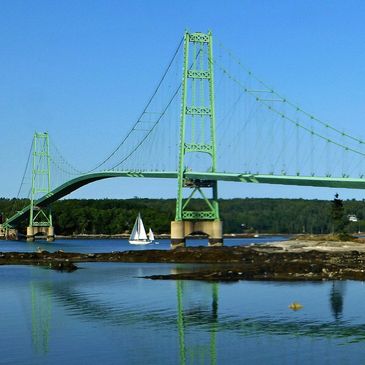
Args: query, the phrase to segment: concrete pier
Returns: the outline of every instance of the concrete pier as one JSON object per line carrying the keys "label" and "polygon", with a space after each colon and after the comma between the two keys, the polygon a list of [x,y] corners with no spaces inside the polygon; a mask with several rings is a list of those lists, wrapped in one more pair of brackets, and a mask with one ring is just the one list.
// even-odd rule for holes
{"label": "concrete pier", "polygon": [[0,239],[9,240],[17,240],[18,238],[18,232],[16,229],[10,228],[4,228],[1,224],[0,226]]}
{"label": "concrete pier", "polygon": [[28,226],[27,229],[27,233],[26,238],[27,242],[34,242],[37,234],[41,233],[47,237],[47,242],[53,242],[55,239],[54,231],[54,227],[52,226],[47,227],[37,226]]}
{"label": "concrete pier", "polygon": [[219,220],[215,220],[211,221],[171,221],[171,248],[183,247],[185,246],[186,238],[189,235],[193,233],[204,233],[208,235],[208,246],[223,246],[223,222]]}

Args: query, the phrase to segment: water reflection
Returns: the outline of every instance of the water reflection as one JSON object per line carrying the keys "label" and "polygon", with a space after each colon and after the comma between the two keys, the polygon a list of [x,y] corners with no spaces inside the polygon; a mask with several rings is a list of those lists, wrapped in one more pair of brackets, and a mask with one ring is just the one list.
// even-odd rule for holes
{"label": "water reflection", "polygon": [[331,309],[335,320],[340,320],[342,316],[343,310],[343,299],[345,292],[346,286],[346,282],[344,281],[333,281],[331,290],[330,295],[330,299]]}
{"label": "water reflection", "polygon": [[[30,284],[31,292],[32,323],[32,343],[37,353],[47,353],[49,349],[49,337],[51,317],[51,296],[47,294],[45,296],[43,290],[32,281]],[[49,293],[49,290],[46,291]]]}
{"label": "water reflection", "polygon": [[[208,284],[210,287],[212,296],[211,309],[211,317],[209,322],[210,326],[208,332],[210,335],[210,340],[208,344],[195,344],[188,346],[186,344],[185,337],[185,333],[187,325],[185,318],[183,302],[184,290],[184,285],[187,281],[176,281],[177,295],[177,323],[179,338],[180,365],[185,365],[187,358],[189,363],[209,363],[213,365],[217,364],[216,336],[217,332],[218,312],[218,291],[219,285],[218,283]],[[190,311],[189,315],[194,315],[195,319],[199,313],[199,317],[206,316],[207,312],[202,313],[194,311],[193,313]]]}
{"label": "water reflection", "polygon": [[[150,334],[149,329],[157,329],[165,330],[176,339],[177,348],[176,355],[182,365],[189,363],[205,363],[216,364],[222,347],[217,347],[217,339],[238,334],[242,336],[262,336],[275,335],[295,337],[343,339],[347,342],[360,342],[365,340],[365,325],[342,320],[344,297],[346,293],[346,282],[335,282],[330,286],[321,283],[329,288],[328,299],[335,321],[322,321],[303,315],[294,315],[288,310],[288,316],[267,315],[259,311],[245,311],[243,304],[242,310],[230,313],[227,309],[227,297],[219,293],[226,288],[227,284],[211,283],[191,281],[161,282],[135,278],[147,274],[148,269],[133,266],[126,275],[122,269],[116,273],[111,270],[99,276],[106,264],[98,266],[88,265],[89,269],[81,270],[79,274],[63,275],[53,273],[45,279],[46,271],[40,277],[38,268],[38,280],[31,280],[30,285],[32,316],[32,343],[36,352],[46,354],[49,350],[49,340],[51,331],[57,329],[56,325],[52,325],[52,306],[56,314],[62,309],[70,317],[74,317],[78,326],[83,327],[77,320],[89,323],[120,327],[124,332],[136,328],[142,328],[146,335]],[[239,289],[245,283],[237,284],[237,301],[244,301],[246,297]],[[119,279],[119,275],[123,276],[123,281],[111,283],[107,282],[110,272]],[[137,286],[141,287],[138,292],[141,297],[133,298],[133,289]],[[175,292],[170,292],[171,285],[175,287]],[[141,298],[145,300],[143,306],[139,303]],[[309,285],[304,290],[312,290]],[[173,270],[185,270],[182,267]],[[121,264],[116,268],[126,267]]]}

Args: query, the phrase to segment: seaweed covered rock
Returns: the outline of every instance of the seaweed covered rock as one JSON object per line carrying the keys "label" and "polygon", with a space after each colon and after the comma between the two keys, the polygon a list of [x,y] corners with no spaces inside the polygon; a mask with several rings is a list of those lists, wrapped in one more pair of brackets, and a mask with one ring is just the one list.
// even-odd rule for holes
{"label": "seaweed covered rock", "polygon": [[72,272],[78,269],[78,267],[72,262],[68,260],[54,260],[50,262],[49,261],[48,267],[51,269],[64,272]]}

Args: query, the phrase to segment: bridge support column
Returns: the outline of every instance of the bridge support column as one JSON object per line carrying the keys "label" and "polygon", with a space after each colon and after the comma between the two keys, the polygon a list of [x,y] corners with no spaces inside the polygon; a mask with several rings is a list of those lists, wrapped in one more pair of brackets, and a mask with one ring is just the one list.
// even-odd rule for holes
{"label": "bridge support column", "polygon": [[34,242],[35,238],[34,227],[30,226],[27,227],[26,241],[29,242]]}
{"label": "bridge support column", "polygon": [[200,232],[204,233],[208,235],[208,246],[223,246],[223,222],[219,220],[207,221],[192,221],[183,220],[179,221],[171,221],[171,248],[173,249],[179,247],[185,247],[186,237],[191,234],[195,232]]}
{"label": "bridge support column", "polygon": [[208,245],[211,246],[223,246],[223,222],[219,220],[214,220],[216,221],[210,221],[204,222],[204,224],[209,226],[206,228],[206,231],[210,232],[209,236]]}
{"label": "bridge support column", "polygon": [[54,228],[53,226],[49,226],[48,228],[47,226],[47,242],[54,242],[55,240]]}
{"label": "bridge support column", "polygon": [[46,205],[39,205],[38,202],[42,196],[49,194],[51,190],[51,159],[49,147],[49,137],[47,132],[43,133],[39,133],[35,132],[33,140],[32,151],[33,158],[32,165],[32,182],[30,208],[29,225],[27,228],[27,242],[34,242],[38,233],[42,234],[42,236],[46,236],[48,242],[54,242],[54,230],[52,220],[52,216],[50,207]]}
{"label": "bridge support column", "polygon": [[7,233],[5,228],[3,228],[3,227],[0,223],[0,239],[4,239],[8,238],[5,236],[7,236],[6,232]]}
{"label": "bridge support column", "polygon": [[27,233],[26,238],[27,242],[34,242],[37,234],[41,233],[46,236],[47,242],[53,242],[55,239],[54,231],[54,227],[52,226],[47,227],[37,226],[28,226],[27,229]]}
{"label": "bridge support column", "polygon": [[187,232],[191,232],[192,230],[192,222],[188,221],[172,221],[171,224],[171,248],[184,247],[185,247],[186,238],[185,240],[185,237],[190,233],[185,233]]}
{"label": "bridge support column", "polygon": [[0,239],[9,240],[18,240],[18,232],[16,229],[12,228],[4,227],[1,225],[0,226]]}

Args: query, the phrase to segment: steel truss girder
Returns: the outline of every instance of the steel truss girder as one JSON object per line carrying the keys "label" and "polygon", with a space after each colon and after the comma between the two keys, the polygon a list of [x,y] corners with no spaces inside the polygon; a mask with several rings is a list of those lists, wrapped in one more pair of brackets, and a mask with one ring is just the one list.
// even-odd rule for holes
{"label": "steel truss girder", "polygon": [[200,152],[207,153],[212,155],[213,151],[213,146],[208,144],[190,143],[185,143],[184,146],[185,153],[190,152]]}
{"label": "steel truss girder", "polygon": [[187,210],[183,211],[182,216],[183,220],[213,220],[215,219],[215,215],[214,212],[210,211],[185,211]]}
{"label": "steel truss girder", "polygon": [[185,113],[188,115],[209,116],[211,116],[211,109],[208,107],[199,107],[194,106],[190,107],[186,107],[186,109]]}
{"label": "steel truss girder", "polygon": [[192,70],[188,70],[187,75],[188,78],[199,79],[209,79],[210,77],[210,72],[208,71]]}

